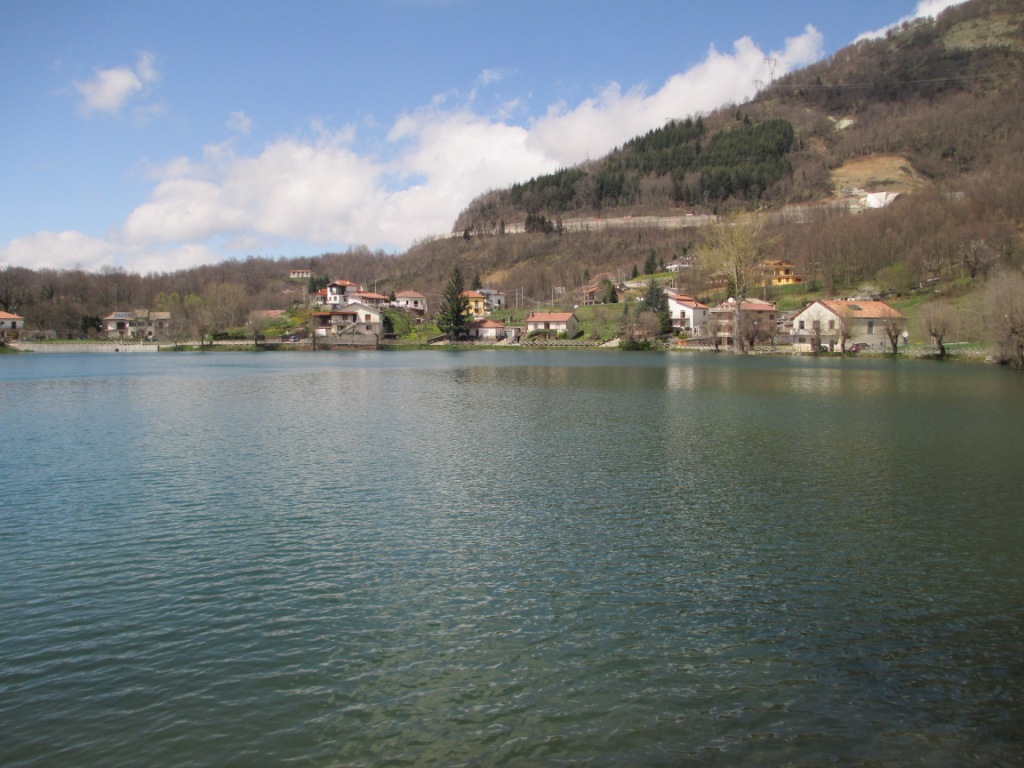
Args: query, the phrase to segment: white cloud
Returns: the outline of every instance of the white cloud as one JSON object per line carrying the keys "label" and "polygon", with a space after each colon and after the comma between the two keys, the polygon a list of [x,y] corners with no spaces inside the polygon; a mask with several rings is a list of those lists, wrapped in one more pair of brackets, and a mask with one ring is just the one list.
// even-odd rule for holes
{"label": "white cloud", "polygon": [[96,271],[105,266],[120,267],[140,273],[173,271],[201,264],[212,264],[225,259],[224,254],[205,244],[197,243],[176,244],[170,247],[152,247],[140,249],[125,245],[116,237],[99,238],[72,231],[55,232],[43,231],[10,242],[6,248],[0,249],[0,267],[7,265],[22,265],[35,269],[81,269]]}
{"label": "white cloud", "polygon": [[328,133],[324,130],[313,142],[290,137],[267,145],[258,156],[238,156],[229,145],[212,145],[205,148],[203,159],[195,162],[179,157],[157,172],[160,179],[149,200],[132,211],[122,227],[123,240],[128,244],[169,243],[210,239],[223,236],[242,237],[246,231],[265,238],[302,240],[321,245],[335,245],[353,240],[353,233],[377,241],[382,234],[366,222],[372,222],[374,201],[380,199],[380,166],[350,150],[351,130]]}
{"label": "white cloud", "polygon": [[558,168],[558,158],[544,152],[542,148],[530,146],[530,132],[524,127],[497,122],[464,109],[450,112],[425,109],[399,119],[389,137],[392,141],[407,137],[413,139],[390,168],[398,177],[417,181],[402,190],[388,196],[382,215],[382,227],[391,241],[407,245],[417,238],[448,230],[459,212],[475,196],[491,188],[500,187]]}
{"label": "white cloud", "polygon": [[[632,137],[664,124],[668,120],[711,110],[726,103],[741,102],[755,94],[758,80],[768,81],[766,55],[747,37],[735,42],[732,55],[722,54],[712,47],[704,61],[685,72],[674,75],[656,92],[649,94],[640,86],[623,93],[617,83],[610,84],[597,97],[587,100],[571,111],[566,111],[562,105],[554,106],[531,127],[530,141],[564,165],[580,162],[588,157],[597,157]],[[775,74],[780,75],[796,67],[811,63],[823,55],[823,39],[818,31],[809,25],[801,36],[787,40],[784,50],[770,54],[776,62]]]}
{"label": "white cloud", "polygon": [[155,67],[153,54],[143,52],[133,67],[121,67],[97,71],[90,80],[73,82],[74,87],[83,98],[78,108],[83,115],[87,116],[94,112],[118,113],[131,97],[142,92],[146,87],[159,81],[160,76]]}
{"label": "white cloud", "polygon": [[249,135],[252,127],[252,120],[242,111],[235,111],[230,114],[226,123],[227,129],[234,133],[245,136]]}
{"label": "white cloud", "polygon": [[904,16],[894,23],[878,30],[863,33],[857,37],[856,41],[872,39],[883,37],[891,30],[895,29],[908,22],[923,18],[934,18],[946,9],[962,3],[966,0],[919,0],[914,12],[908,16]]}
{"label": "white cloud", "polygon": [[478,82],[482,85],[486,86],[496,82],[499,82],[506,77],[506,72],[501,69],[484,69],[478,77]]}
{"label": "white cloud", "polygon": [[[256,154],[240,154],[232,141],[205,146],[198,158],[178,157],[155,169],[153,191],[104,239],[76,233],[40,233],[0,248],[0,263],[93,269],[108,264],[139,270],[167,270],[218,261],[237,253],[275,253],[281,243],[301,244],[310,253],[353,245],[401,249],[424,237],[448,230],[461,210],[478,194],[603,154],[632,137],[674,119],[746,99],[755,92],[757,80],[768,80],[768,56],[776,61],[776,76],[821,57],[823,40],[816,30],[808,26],[802,35],[786,41],[784,49],[767,55],[747,37],[737,41],[729,54],[710,49],[704,61],[672,77],[652,93],[643,85],[625,89],[613,82],[577,106],[552,105],[544,115],[523,126],[508,117],[519,110],[518,102],[508,101],[493,115],[478,114],[472,95],[456,105],[453,94],[438,95],[427,105],[396,118],[380,148],[387,156],[360,154],[355,148],[355,127],[331,130],[321,123],[313,124],[312,137],[287,136],[268,143]],[[116,111],[146,78],[156,78],[151,59],[141,60],[133,71],[109,70],[93,82],[107,84],[105,102],[97,95],[90,102],[95,110],[104,102]],[[243,135],[252,124],[242,111],[228,117],[228,129]]]}
{"label": "white cloud", "polygon": [[41,231],[29,236],[12,240],[8,246],[0,251],[0,264],[22,265],[35,269],[71,269],[79,267],[90,270],[94,270],[105,264],[112,264],[117,260],[116,244],[109,239],[93,237],[72,231],[55,232]]}

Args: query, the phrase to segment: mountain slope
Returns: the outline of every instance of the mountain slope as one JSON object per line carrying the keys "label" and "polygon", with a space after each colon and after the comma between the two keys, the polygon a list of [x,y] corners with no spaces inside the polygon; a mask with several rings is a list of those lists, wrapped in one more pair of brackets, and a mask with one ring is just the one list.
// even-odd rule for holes
{"label": "mountain slope", "polygon": [[559,217],[681,212],[721,212],[739,208],[761,208],[828,198],[837,192],[834,172],[851,159],[876,154],[901,156],[914,186],[985,169],[1019,145],[1024,124],[1024,42],[1024,4],[1019,0],[975,0],[942,13],[937,20],[913,22],[882,39],[855,43],[822,62],[772,82],[749,104],[671,123],[632,140],[597,161],[519,183],[506,190],[488,192],[472,202],[456,221],[452,231],[483,234],[526,222],[527,216]]}

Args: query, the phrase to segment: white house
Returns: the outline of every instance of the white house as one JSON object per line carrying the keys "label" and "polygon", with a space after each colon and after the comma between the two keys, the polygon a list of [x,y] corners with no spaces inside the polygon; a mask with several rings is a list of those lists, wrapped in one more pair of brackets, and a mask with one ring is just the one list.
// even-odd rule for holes
{"label": "white house", "polygon": [[362,291],[362,287],[358,284],[343,280],[336,280],[331,282],[326,286],[312,295],[311,304],[322,307],[338,307],[359,300],[358,294]]}
{"label": "white house", "polygon": [[421,316],[427,312],[427,299],[424,295],[414,291],[406,290],[396,294],[393,306],[404,309]]}
{"label": "white house", "polygon": [[469,325],[469,336],[483,340],[496,341],[508,339],[514,342],[519,340],[522,328],[512,326],[506,326],[504,322],[487,318],[472,320]]}
{"label": "white house", "polygon": [[23,330],[25,326],[24,318],[15,314],[9,313],[4,311],[0,311],[0,339],[6,339],[9,333]]}
{"label": "white house", "polygon": [[844,336],[848,347],[852,344],[867,344],[869,348],[884,349],[889,341],[887,330],[900,335],[906,328],[906,319],[904,315],[884,302],[872,300],[817,300],[795,314],[792,318],[791,336],[795,351],[813,351],[816,344],[833,349],[841,348]]}
{"label": "white house", "polygon": [[667,293],[669,311],[674,329],[693,332],[707,325],[709,318],[709,308],[691,297],[681,294]]}
{"label": "white house", "polygon": [[101,319],[102,326],[102,330],[108,337],[113,339],[126,338],[132,338],[139,332],[140,324],[136,316],[136,312],[116,311]]}
{"label": "white house", "polygon": [[564,333],[567,338],[574,338],[578,331],[578,320],[573,312],[532,312],[527,318],[527,334],[540,333],[554,336],[559,333]]}
{"label": "white house", "polygon": [[491,289],[482,288],[478,291],[485,296],[485,309],[489,312],[502,309],[506,306],[506,298],[504,293]]}

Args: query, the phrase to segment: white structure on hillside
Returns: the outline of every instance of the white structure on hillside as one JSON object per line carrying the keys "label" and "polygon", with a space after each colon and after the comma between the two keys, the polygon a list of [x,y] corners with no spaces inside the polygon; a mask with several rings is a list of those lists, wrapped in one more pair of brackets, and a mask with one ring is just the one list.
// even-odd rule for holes
{"label": "white structure on hillside", "polygon": [[668,304],[673,329],[680,330],[692,333],[706,326],[709,319],[709,308],[691,297],[681,294],[667,293]]}
{"label": "white structure on hillside", "polygon": [[792,318],[792,342],[795,350],[814,351],[816,345],[834,349],[841,348],[844,337],[847,344],[866,344],[871,348],[882,350],[890,340],[889,334],[900,335],[906,330],[906,319],[904,315],[884,302],[872,300],[817,300],[795,314]]}

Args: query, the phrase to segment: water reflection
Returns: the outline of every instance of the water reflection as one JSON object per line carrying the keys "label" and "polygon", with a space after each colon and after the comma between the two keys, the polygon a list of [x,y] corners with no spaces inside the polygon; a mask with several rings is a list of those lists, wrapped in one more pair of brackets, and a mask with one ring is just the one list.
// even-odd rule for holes
{"label": "water reflection", "polygon": [[1019,515],[1022,387],[1007,371],[872,360],[792,360],[716,355],[355,353],[350,355],[124,356],[78,364],[52,356],[0,369],[0,430],[16,438],[2,477],[0,679],[9,682],[0,707],[8,764],[217,764],[243,762],[507,764],[600,763],[767,765],[835,762],[1009,764],[1017,760],[1024,712],[1022,613],[1024,519]]}

